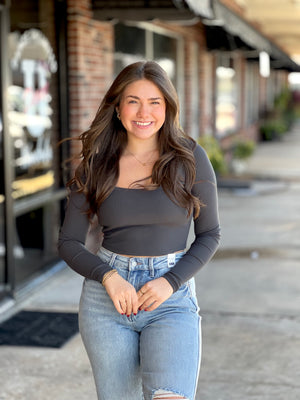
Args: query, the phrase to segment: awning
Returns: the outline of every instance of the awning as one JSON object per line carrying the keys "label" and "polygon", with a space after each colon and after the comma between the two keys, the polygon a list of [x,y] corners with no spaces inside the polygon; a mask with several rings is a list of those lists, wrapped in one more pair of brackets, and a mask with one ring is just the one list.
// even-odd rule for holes
{"label": "awning", "polygon": [[217,0],[103,0],[92,0],[92,8],[95,19],[103,21],[115,21],[119,22],[132,21],[151,21],[158,20],[188,23],[197,23],[200,19],[206,27],[207,46],[208,50],[218,50],[233,51],[237,49],[245,51],[245,56],[251,59],[257,59],[261,51],[267,52],[270,56],[272,68],[283,69],[293,72],[300,72],[300,66],[293,61],[289,56],[260,32],[252,25]]}
{"label": "awning", "polygon": [[189,7],[195,14],[204,18],[214,18],[214,14],[211,5],[211,0],[200,0],[202,1],[196,0],[185,0]]}
{"label": "awning", "polygon": [[227,30],[225,26],[221,26],[212,24],[205,24],[205,32],[207,49],[209,50],[230,51],[238,50],[236,49],[247,51],[247,53],[257,56],[258,52],[252,47],[241,39],[239,35],[234,35]]}
{"label": "awning", "polygon": [[171,21],[192,21],[200,17],[207,18],[213,17],[212,9],[210,4],[210,0],[155,0],[93,0],[92,3],[94,18],[98,20],[117,20],[121,22],[124,21],[151,21],[157,19]]}
{"label": "awning", "polygon": [[206,27],[207,46],[209,50],[217,50],[215,49],[231,51],[237,49],[245,50],[249,54],[249,58],[258,58],[260,52],[264,51],[268,53],[271,59],[271,67],[274,69],[284,69],[293,72],[300,72],[300,66],[291,59],[288,55],[250,24],[218,1],[214,0],[213,3],[214,19],[202,19],[202,21]]}
{"label": "awning", "polygon": [[221,26],[228,32],[233,36],[239,37],[243,42],[248,44],[251,47],[259,50],[260,51],[265,51],[270,54],[273,49],[273,47],[269,40],[268,40],[259,32],[252,26],[240,17],[226,7],[222,4],[214,0],[213,6],[215,18],[216,22]]}

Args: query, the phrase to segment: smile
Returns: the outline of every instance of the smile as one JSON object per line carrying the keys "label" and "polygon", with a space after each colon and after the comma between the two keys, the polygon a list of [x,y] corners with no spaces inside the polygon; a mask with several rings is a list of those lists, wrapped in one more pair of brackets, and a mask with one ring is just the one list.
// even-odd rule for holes
{"label": "smile", "polygon": [[151,125],[153,123],[151,122],[144,122],[134,121],[135,124],[142,127],[146,127]]}

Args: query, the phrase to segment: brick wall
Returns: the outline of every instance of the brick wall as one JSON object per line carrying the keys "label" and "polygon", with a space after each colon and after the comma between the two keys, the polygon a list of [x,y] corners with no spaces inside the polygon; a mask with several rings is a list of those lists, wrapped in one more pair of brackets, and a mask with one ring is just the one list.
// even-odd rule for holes
{"label": "brick wall", "polygon": [[[68,16],[69,88],[70,110],[70,136],[75,137],[87,129],[93,118],[101,100],[113,78],[113,57],[114,47],[113,24],[93,20],[90,0],[68,0],[68,6],[67,10]],[[191,129],[191,89],[193,85],[193,75],[192,71],[195,67],[192,62],[192,43],[197,43],[199,50],[198,62],[199,102],[199,133],[204,130],[204,120],[201,111],[203,100],[203,88],[205,77],[205,73],[200,56],[204,50],[205,42],[203,28],[200,23],[196,26],[188,26],[158,22],[156,25],[166,29],[171,32],[178,34],[184,39],[184,97],[180,103],[184,107],[185,121],[184,128],[189,133]],[[72,152],[78,152],[79,142],[72,142]]]}
{"label": "brick wall", "polygon": [[[173,23],[175,24],[158,22],[155,25],[165,28],[171,32],[175,33],[181,36],[184,41],[184,53],[183,57],[184,67],[184,96],[181,100],[181,106],[184,110],[184,128],[187,133],[190,134],[193,115],[192,114],[192,89],[195,84],[192,77],[194,76],[193,69],[197,68],[197,72],[199,108],[198,116],[199,134],[200,136],[204,131],[204,114],[202,113],[204,102],[204,84],[206,79],[205,74],[204,62],[203,59],[206,53],[206,49],[204,28],[201,22],[191,26],[187,26],[179,23]],[[196,42],[198,46],[198,59],[196,60],[197,66],[193,62],[192,47]]]}
{"label": "brick wall", "polygon": [[[91,8],[91,0],[67,0],[68,24],[69,79],[70,119],[70,136],[75,137],[88,128],[107,89],[113,78],[114,39],[113,34],[114,29],[112,24],[94,20]],[[192,133],[192,126],[198,125],[199,136],[206,133],[213,133],[215,121],[215,110],[214,106],[215,100],[215,53],[206,52],[205,31],[201,22],[194,25],[189,25],[156,21],[152,24],[171,32],[180,35],[183,40],[184,93],[180,101],[184,116],[183,127],[187,133]],[[240,79],[239,88],[240,92],[239,125],[241,133],[246,136],[253,136],[253,126],[247,126],[244,107],[247,95],[245,91],[245,61],[241,54],[237,66]],[[266,78],[260,78],[260,85],[259,104],[262,111],[266,110]],[[198,106],[193,103],[195,97],[195,74],[197,74]],[[79,142],[73,142],[72,153],[78,150]],[[227,0],[223,2],[228,6],[232,3],[232,0]],[[198,48],[198,53],[195,58],[195,43]],[[282,84],[287,75],[283,72]],[[234,10],[239,13],[243,10]]]}
{"label": "brick wall", "polygon": [[[69,94],[70,116],[70,136],[74,137],[79,135],[89,127],[93,119],[101,101],[112,79],[113,69],[113,26],[108,23],[103,23],[92,19],[92,14],[90,0],[68,0],[67,6],[68,22],[68,52],[69,74]],[[79,142],[73,142],[72,152],[78,152]]]}

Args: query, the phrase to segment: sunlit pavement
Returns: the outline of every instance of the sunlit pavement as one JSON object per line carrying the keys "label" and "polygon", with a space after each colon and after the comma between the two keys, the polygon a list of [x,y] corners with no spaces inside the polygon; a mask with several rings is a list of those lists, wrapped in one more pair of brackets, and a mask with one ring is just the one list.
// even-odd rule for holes
{"label": "sunlit pavement", "polygon": [[218,253],[212,262],[197,275],[197,292],[201,308],[203,332],[203,360],[196,400],[300,400],[300,223],[300,126],[296,126],[281,142],[261,143],[248,165],[247,174],[255,178],[248,190],[227,191],[223,189],[220,193],[220,213],[222,225],[222,243]]}
{"label": "sunlit pavement", "polygon": [[[196,275],[198,300],[201,308],[203,335],[203,358],[196,400],[300,400],[300,392],[300,201],[300,126],[285,136],[281,142],[261,143],[248,164],[247,175],[253,178],[249,190],[230,190],[220,189],[220,213],[222,225],[222,244],[213,261]],[[61,349],[47,349],[24,347],[0,347],[0,400],[97,400],[89,363],[78,334]],[[41,289],[21,304],[21,308],[66,311],[77,311],[82,278],[69,269],[64,269],[54,277]]]}

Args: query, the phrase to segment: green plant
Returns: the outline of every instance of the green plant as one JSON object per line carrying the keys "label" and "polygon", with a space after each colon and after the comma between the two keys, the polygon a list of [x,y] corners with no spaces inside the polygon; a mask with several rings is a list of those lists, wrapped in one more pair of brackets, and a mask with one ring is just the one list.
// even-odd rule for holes
{"label": "green plant", "polygon": [[238,159],[245,159],[250,157],[253,153],[255,149],[255,142],[252,140],[238,140],[234,143],[233,148],[233,158]]}
{"label": "green plant", "polygon": [[277,96],[274,101],[273,109],[267,112],[260,126],[260,131],[262,140],[273,140],[280,139],[290,128],[296,119],[297,118],[296,107],[296,103],[291,90],[286,86]]}
{"label": "green plant", "polygon": [[276,117],[278,118],[271,118],[264,120],[262,124],[260,126],[260,130],[262,137],[263,140],[272,140],[280,138],[288,129],[288,125],[284,118]]}
{"label": "green plant", "polygon": [[205,136],[201,136],[198,140],[198,143],[204,148],[213,167],[216,174],[220,174],[221,175],[226,173],[227,171],[227,165],[225,159],[224,154],[219,143],[217,139],[211,135],[203,135]]}
{"label": "green plant", "polygon": [[291,90],[287,87],[285,87],[277,96],[274,101],[274,109],[280,112],[284,112],[289,108],[291,107],[292,101],[292,94]]}

